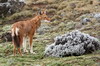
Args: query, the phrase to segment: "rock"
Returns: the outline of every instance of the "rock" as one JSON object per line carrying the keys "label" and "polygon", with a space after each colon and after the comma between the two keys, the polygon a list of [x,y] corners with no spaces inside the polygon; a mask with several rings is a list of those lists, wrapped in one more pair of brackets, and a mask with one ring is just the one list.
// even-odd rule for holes
{"label": "rock", "polygon": [[0,0],[0,4],[1,3],[7,2],[7,0]]}
{"label": "rock", "polygon": [[91,22],[91,19],[87,18],[83,18],[81,21],[82,26],[83,25],[89,23],[87,22]]}
{"label": "rock", "polygon": [[[0,3],[0,15],[1,13],[0,17],[5,17],[5,16],[9,10],[10,4],[11,3]],[[4,10],[4,8],[5,8],[5,9]]]}
{"label": "rock", "polygon": [[55,38],[54,39],[55,42],[50,45],[49,45],[45,48],[45,52],[44,52],[46,56],[63,57],[68,56],[74,56],[72,55],[76,56],[85,54],[94,52],[95,51],[99,49],[100,49],[100,44],[99,40],[93,37],[88,34],[82,33],[80,31],[76,30],[77,31],[73,31],[67,34],[66,34],[59,36],[58,36]]}
{"label": "rock", "polygon": [[96,19],[100,18],[100,13],[95,13],[94,18],[98,18]]}
{"label": "rock", "polygon": [[0,39],[3,41],[7,41],[5,42],[9,41],[12,41],[11,33],[9,32],[5,32],[7,33],[3,33],[0,37]]}
{"label": "rock", "polygon": [[21,10],[24,6],[26,4],[22,1],[10,0],[6,1],[5,3],[5,1],[1,3],[0,4],[0,15],[1,13],[0,17],[7,17],[5,16],[10,15]]}
{"label": "rock", "polygon": [[95,13],[94,18],[96,18],[96,21],[99,22],[100,22],[100,13]]}

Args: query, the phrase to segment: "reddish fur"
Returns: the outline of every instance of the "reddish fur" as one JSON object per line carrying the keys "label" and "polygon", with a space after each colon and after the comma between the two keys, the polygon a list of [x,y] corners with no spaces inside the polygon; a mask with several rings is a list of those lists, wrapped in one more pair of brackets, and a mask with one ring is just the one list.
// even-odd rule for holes
{"label": "reddish fur", "polygon": [[[30,20],[25,21],[21,21],[17,22],[12,25],[12,29],[14,29],[14,33],[15,33],[15,29],[18,28],[19,29],[18,34],[19,39],[18,39],[20,43],[20,46],[22,46],[23,41],[23,37],[29,37],[30,39],[30,46],[32,46],[32,39],[35,32],[40,25],[42,23],[40,21],[43,19],[49,20],[50,22],[50,20],[47,16],[45,12],[41,12],[43,13],[41,15],[37,15],[37,16]],[[14,56],[16,53],[16,48],[17,46],[15,42],[13,41],[15,40],[12,41],[14,45]],[[18,47],[18,51],[20,54],[21,56],[22,54],[20,48],[21,47]]]}

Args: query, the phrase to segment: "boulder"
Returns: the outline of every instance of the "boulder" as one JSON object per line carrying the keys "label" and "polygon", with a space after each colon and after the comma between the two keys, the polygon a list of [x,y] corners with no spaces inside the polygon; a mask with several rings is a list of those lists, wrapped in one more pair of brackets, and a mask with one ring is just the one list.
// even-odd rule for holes
{"label": "boulder", "polygon": [[0,39],[3,41],[9,42],[12,41],[11,33],[10,32],[6,32],[4,33],[0,36]]}
{"label": "boulder", "polygon": [[19,11],[23,8],[25,4],[24,1],[20,1],[12,0],[5,0],[3,1],[1,0],[0,5],[0,15],[1,13],[0,17],[5,17]]}
{"label": "boulder", "polygon": [[59,36],[58,35],[55,39],[54,37],[54,43],[53,43],[50,45],[49,45],[45,48],[45,52],[44,52],[46,56],[63,57],[70,56],[74,56],[72,55],[77,56],[89,53],[91,53],[99,49],[100,49],[100,43],[98,39],[94,37],[93,37],[88,34],[83,33],[77,30],[71,32],[70,33]]}

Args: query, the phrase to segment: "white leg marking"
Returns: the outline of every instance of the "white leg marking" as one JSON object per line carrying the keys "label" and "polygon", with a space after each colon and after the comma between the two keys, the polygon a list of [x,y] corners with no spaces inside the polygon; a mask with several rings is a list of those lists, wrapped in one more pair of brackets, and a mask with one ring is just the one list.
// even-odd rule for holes
{"label": "white leg marking", "polygon": [[14,28],[10,31],[12,31],[12,36],[14,36]]}
{"label": "white leg marking", "polygon": [[16,34],[18,37],[19,28],[16,28]]}
{"label": "white leg marking", "polygon": [[35,54],[37,53],[33,52],[33,43],[30,47],[30,53]]}
{"label": "white leg marking", "polygon": [[26,50],[27,44],[26,46],[27,38],[25,36],[23,39],[23,50],[24,52],[28,52],[27,48]]}
{"label": "white leg marking", "polygon": [[30,46],[30,53],[33,53],[33,46]]}

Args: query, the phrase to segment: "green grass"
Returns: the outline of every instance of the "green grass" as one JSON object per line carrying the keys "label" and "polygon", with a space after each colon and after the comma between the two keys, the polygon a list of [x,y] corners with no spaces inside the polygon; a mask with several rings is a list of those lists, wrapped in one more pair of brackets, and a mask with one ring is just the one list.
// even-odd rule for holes
{"label": "green grass", "polygon": [[15,56],[13,56],[13,44],[12,46],[11,42],[7,42],[3,43],[0,44],[0,66],[97,66],[97,65],[99,66],[100,64],[100,51],[98,51],[94,53],[80,56],[72,56],[60,58],[54,57],[44,57],[44,51],[45,47],[48,42],[43,41],[45,42],[41,41],[43,40],[39,41],[35,41],[35,39],[33,42],[34,52],[36,52],[36,54],[24,53],[23,52],[23,56],[21,56],[18,54]]}

